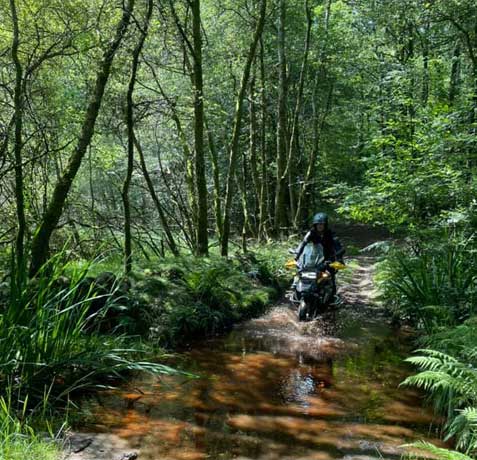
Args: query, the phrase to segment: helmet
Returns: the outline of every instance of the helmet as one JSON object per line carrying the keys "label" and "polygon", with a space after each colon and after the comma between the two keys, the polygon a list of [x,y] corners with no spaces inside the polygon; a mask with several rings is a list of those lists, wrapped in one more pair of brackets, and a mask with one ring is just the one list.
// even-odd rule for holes
{"label": "helmet", "polygon": [[328,215],[325,213],[321,212],[314,215],[312,222],[313,225],[318,224],[323,224],[327,225],[328,223]]}

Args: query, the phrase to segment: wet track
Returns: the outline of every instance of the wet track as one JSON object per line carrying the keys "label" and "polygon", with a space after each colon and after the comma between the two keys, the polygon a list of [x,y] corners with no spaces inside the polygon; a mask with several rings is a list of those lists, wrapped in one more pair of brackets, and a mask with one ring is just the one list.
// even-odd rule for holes
{"label": "wet track", "polygon": [[273,460],[400,458],[403,451],[399,446],[413,440],[434,438],[438,429],[437,422],[429,411],[422,409],[420,397],[415,391],[397,387],[409,370],[401,361],[409,350],[409,340],[405,332],[391,329],[382,309],[374,303],[371,277],[372,259],[360,258],[359,265],[349,277],[341,292],[343,302],[339,307],[326,312],[317,320],[309,323],[298,323],[294,310],[286,303],[278,305],[263,317],[243,324],[225,337],[206,341],[180,355],[181,368],[203,377],[191,380],[184,377],[148,378],[131,382],[125,390],[101,394],[89,407],[95,418],[88,430],[109,434],[96,449],[90,448],[75,457],[84,459],[115,458],[114,444],[121,444],[121,450],[139,452],[139,459],[195,460],[202,459],[250,459]]}

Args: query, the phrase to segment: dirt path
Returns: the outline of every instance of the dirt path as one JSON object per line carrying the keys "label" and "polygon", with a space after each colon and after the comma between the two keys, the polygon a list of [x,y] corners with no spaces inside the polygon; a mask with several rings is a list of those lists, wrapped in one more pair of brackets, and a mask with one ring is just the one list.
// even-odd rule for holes
{"label": "dirt path", "polygon": [[91,409],[98,419],[93,429],[101,433],[77,433],[70,436],[68,460],[151,460],[254,459],[267,460],[398,459],[402,452],[398,445],[424,437],[433,416],[422,410],[414,392],[396,389],[403,377],[402,360],[397,351],[401,346],[399,333],[391,331],[383,308],[378,304],[373,283],[374,257],[358,256],[349,265],[353,268],[342,275],[339,285],[340,305],[327,311],[316,320],[308,323],[298,322],[296,312],[288,302],[281,302],[265,315],[241,325],[226,337],[208,340],[184,355],[185,367],[204,376],[192,382],[152,378],[131,382],[130,387],[105,398]]}

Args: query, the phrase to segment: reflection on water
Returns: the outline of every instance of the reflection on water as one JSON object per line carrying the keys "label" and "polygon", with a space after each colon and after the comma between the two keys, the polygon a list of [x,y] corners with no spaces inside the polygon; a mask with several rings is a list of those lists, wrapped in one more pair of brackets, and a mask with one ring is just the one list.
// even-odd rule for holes
{"label": "reflection on water", "polygon": [[181,355],[181,367],[203,377],[192,380],[183,377],[147,378],[131,382],[125,390],[101,394],[91,407],[98,420],[93,429],[114,433],[129,441],[134,448],[141,448],[141,459],[252,459],[271,460],[280,459],[399,458],[401,454],[399,446],[408,441],[432,438],[436,430],[436,422],[430,413],[421,409],[419,397],[413,390],[396,389],[406,372],[402,365],[403,337],[391,331],[376,311],[369,315],[344,309],[329,313],[318,321],[304,324],[295,322],[295,314],[283,305],[262,318],[248,323],[225,338],[209,341]]}

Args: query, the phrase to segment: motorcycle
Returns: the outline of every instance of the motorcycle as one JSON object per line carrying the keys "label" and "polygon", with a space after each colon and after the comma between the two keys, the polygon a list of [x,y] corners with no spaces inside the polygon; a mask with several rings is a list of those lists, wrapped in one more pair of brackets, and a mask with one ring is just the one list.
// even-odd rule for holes
{"label": "motorcycle", "polygon": [[[293,260],[287,261],[286,268],[297,270],[291,293],[290,298],[293,303],[298,305],[298,320],[303,321],[313,319],[322,311],[333,302],[336,292],[336,287],[334,279],[334,275],[337,271],[342,270],[347,267],[342,263],[337,261],[331,262],[325,260],[323,248],[322,244],[316,244],[308,243],[298,261]],[[296,251],[290,249],[290,252],[296,254]]]}

